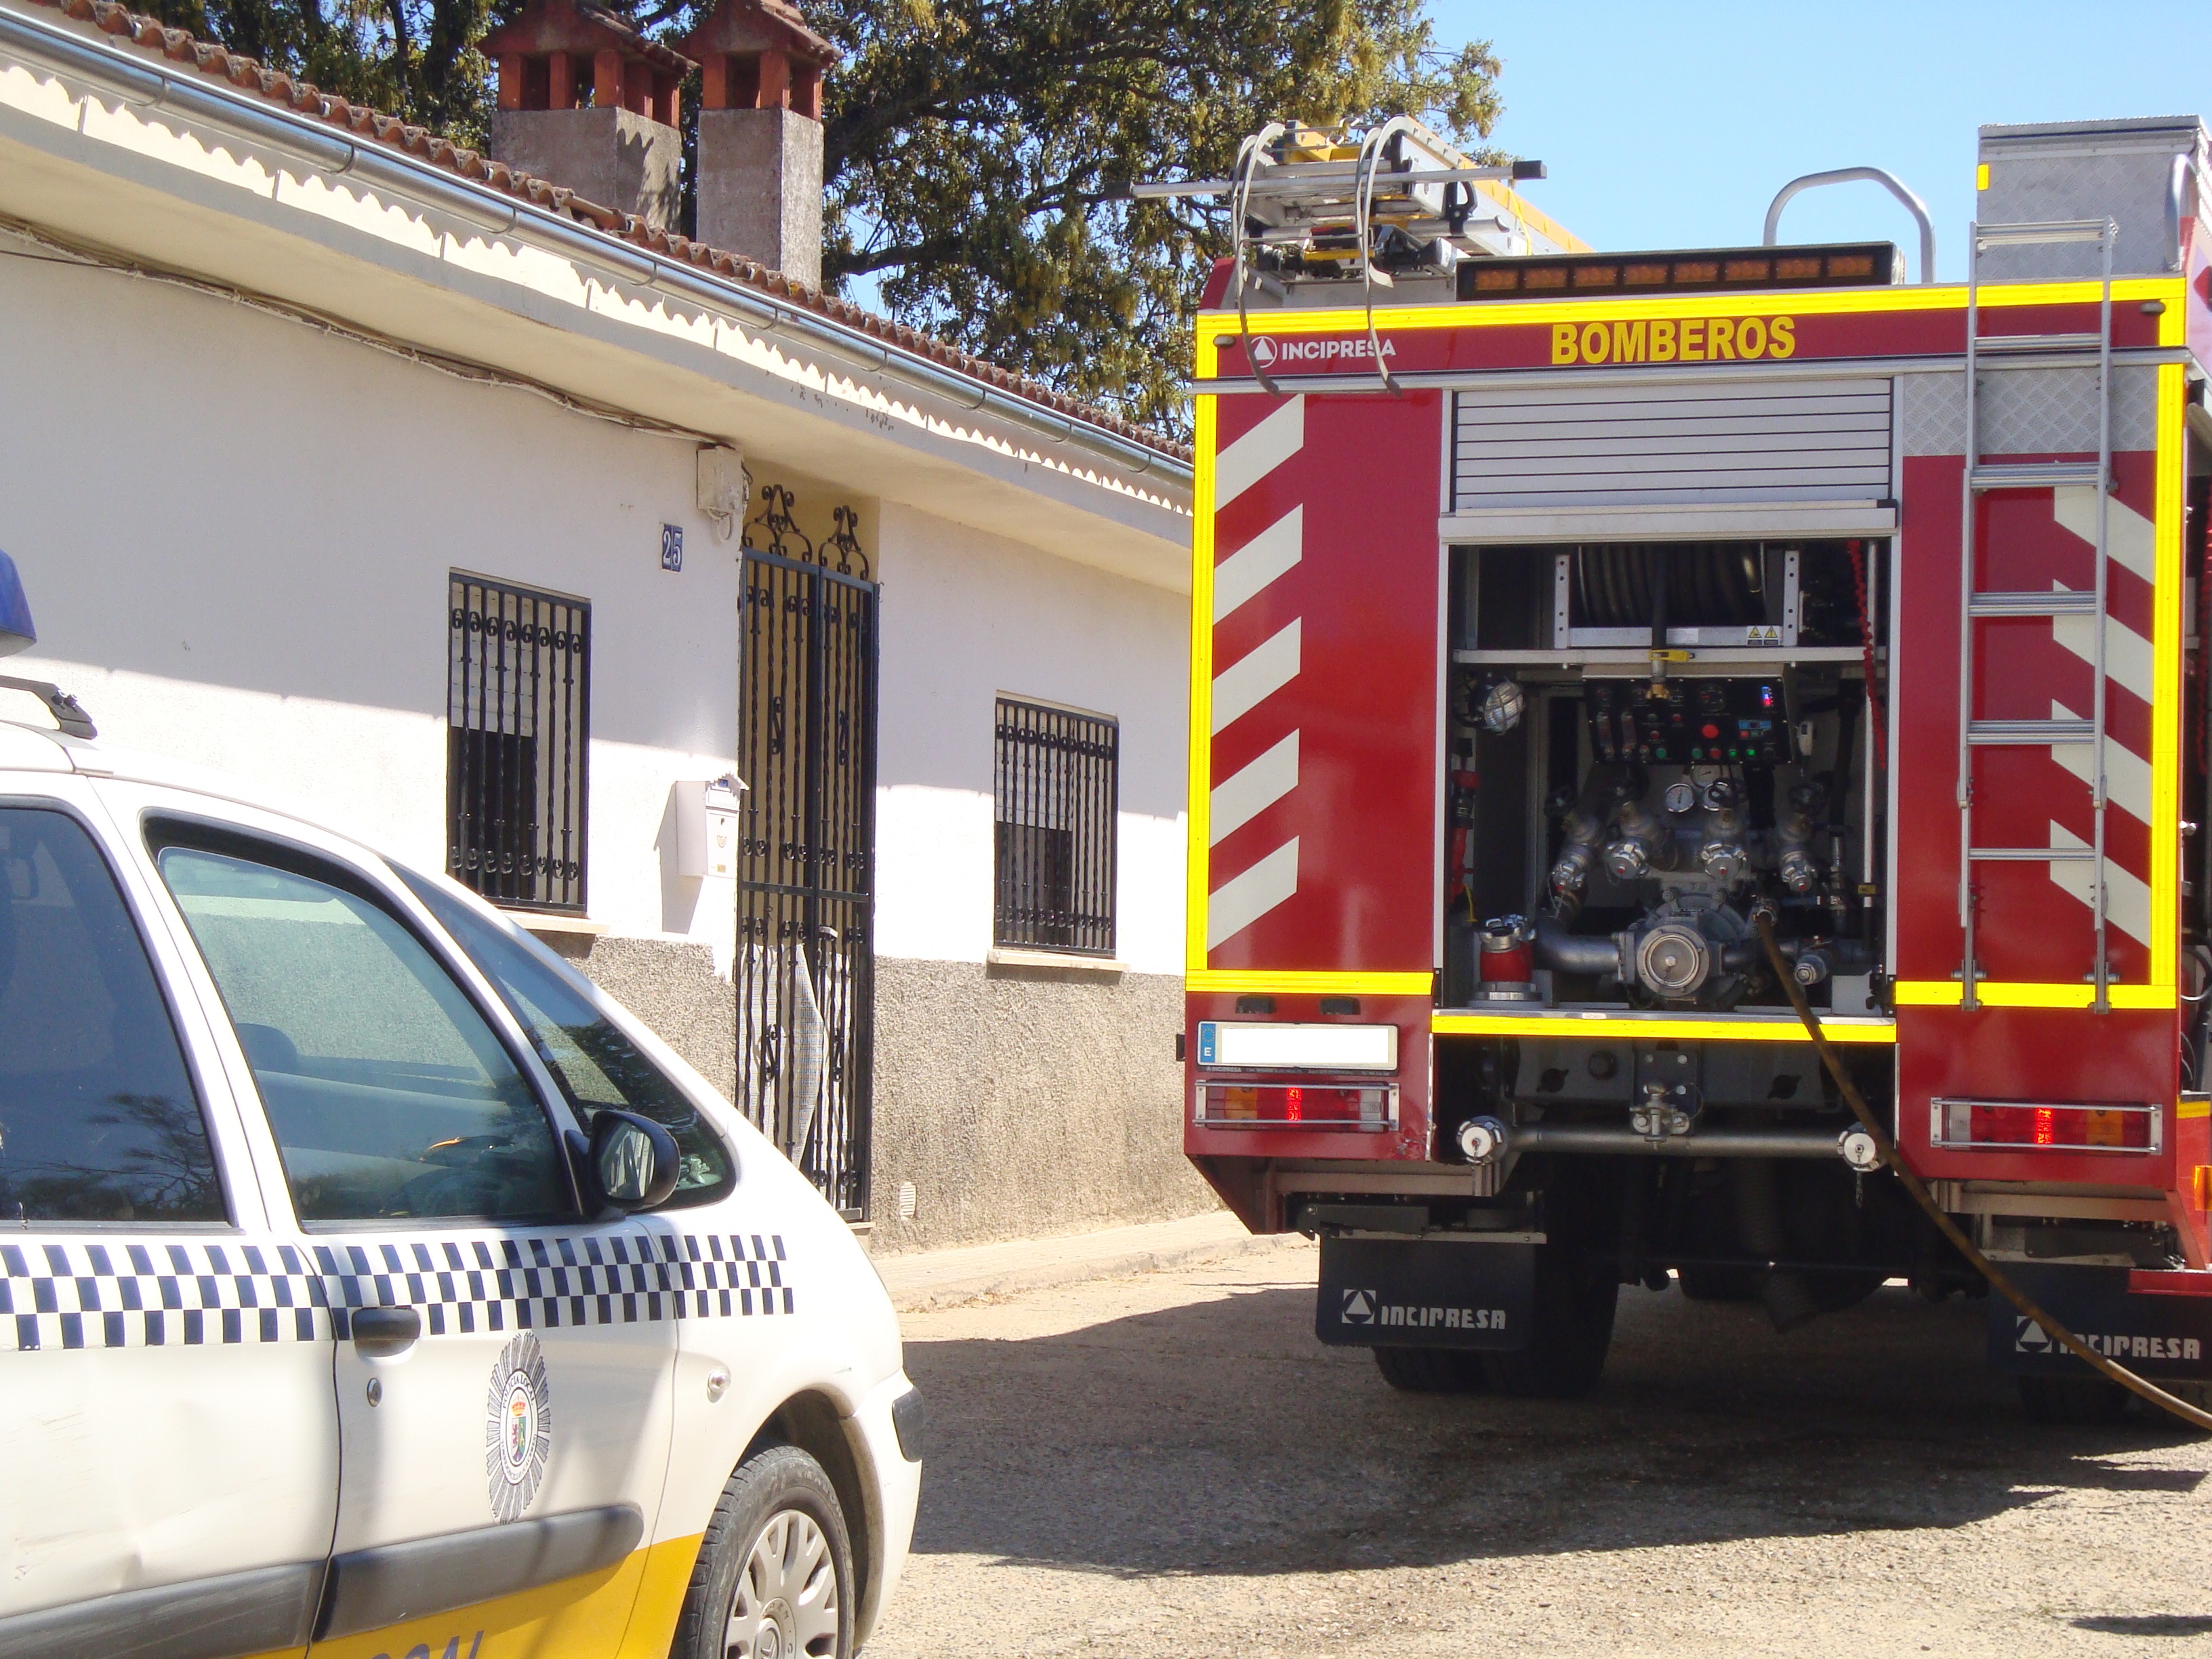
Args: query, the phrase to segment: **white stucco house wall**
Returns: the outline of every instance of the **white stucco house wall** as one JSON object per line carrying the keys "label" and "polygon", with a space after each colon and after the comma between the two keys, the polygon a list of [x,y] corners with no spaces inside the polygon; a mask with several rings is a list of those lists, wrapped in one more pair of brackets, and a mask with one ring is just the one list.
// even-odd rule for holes
{"label": "white stucco house wall", "polygon": [[[894,330],[753,267],[616,224],[531,182],[159,33],[112,4],[0,0],[0,543],[22,570],[41,638],[11,669],[63,683],[112,741],[228,769],[426,869],[454,867],[456,715],[456,583],[485,577],[588,612],[587,785],[570,810],[586,831],[577,902],[534,903],[526,922],[633,1006],[742,1103],[762,1088],[763,1031],[790,1012],[772,997],[744,1013],[746,896],[734,876],[690,873],[679,854],[693,786],[765,763],[769,714],[745,705],[749,585],[817,577],[742,558],[742,541],[767,551],[766,500],[817,550],[846,532],[874,583],[871,905],[865,939],[824,947],[867,1005],[830,1059],[872,1115],[838,1201],[888,1249],[1196,1211],[1212,1202],[1182,1163],[1178,1126],[1189,460],[1172,446]],[[1007,943],[1002,697],[1112,728],[1110,948]],[[746,491],[739,530],[712,485],[734,474]]]}

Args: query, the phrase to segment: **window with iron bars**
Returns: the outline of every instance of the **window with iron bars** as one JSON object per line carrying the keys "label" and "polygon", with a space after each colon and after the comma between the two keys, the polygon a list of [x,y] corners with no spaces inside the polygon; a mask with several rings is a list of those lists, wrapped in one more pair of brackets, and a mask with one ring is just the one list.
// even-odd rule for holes
{"label": "window with iron bars", "polygon": [[591,607],[583,600],[456,573],[450,581],[447,805],[449,872],[457,879],[497,903],[522,908],[580,913],[585,911]]}
{"label": "window with iron bars", "polygon": [[995,892],[994,937],[996,945],[1111,957],[1115,948],[1115,884],[1118,792],[1118,723],[1111,719],[1000,696],[995,719]]}

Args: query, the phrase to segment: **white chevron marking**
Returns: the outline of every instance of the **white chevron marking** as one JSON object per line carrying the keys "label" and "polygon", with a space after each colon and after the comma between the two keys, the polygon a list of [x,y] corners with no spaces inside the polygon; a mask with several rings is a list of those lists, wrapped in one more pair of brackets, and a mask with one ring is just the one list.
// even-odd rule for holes
{"label": "white chevron marking", "polygon": [[1215,509],[1223,508],[1303,448],[1304,400],[1303,394],[1296,396],[1218,453],[1215,465]]}
{"label": "white chevron marking", "polygon": [[1212,617],[1218,623],[1300,562],[1303,535],[1303,507],[1301,504],[1219,563],[1214,571]]}
{"label": "white chevron marking", "polygon": [[[2150,823],[2152,769],[2148,762],[2108,738],[2106,744],[2105,769],[2109,799],[2147,825]],[[2094,746],[2087,744],[2051,744],[2052,758],[2094,789]],[[2080,720],[2087,718],[2053,700],[2051,717],[2055,720]]]}
{"label": "white chevron marking", "polygon": [[1245,655],[1216,677],[1212,686],[1212,732],[1217,733],[1290,682],[1299,672],[1301,622],[1295,618],[1288,626]]}
{"label": "white chevron marking", "polygon": [[1294,838],[1211,893],[1207,910],[1207,948],[1210,951],[1296,893],[1297,887],[1297,838]]}
{"label": "white chevron marking", "polygon": [[[2150,895],[2147,884],[2108,858],[2104,860],[2107,924],[2142,943],[2148,943],[2150,924]],[[2052,882],[2087,907],[2093,907],[2091,860],[2063,860],[2047,865]],[[2050,845],[2054,848],[2082,848],[2089,844],[2054,821],[2050,823]]]}
{"label": "white chevron marking", "polygon": [[[2154,581],[2155,561],[2154,532],[2151,522],[2116,498],[2109,498],[2106,525],[2108,556],[2148,582]],[[2054,518],[2062,527],[2094,546],[2096,534],[2096,490],[2094,485],[2063,486],[2054,489]]]}
{"label": "white chevron marking", "polygon": [[[2148,703],[2152,701],[2155,684],[2152,643],[2109,615],[2106,620],[2106,670],[2107,678],[2130,690]],[[2095,617],[2076,614],[2051,618],[2052,634],[2055,642],[2086,663],[2094,664],[2095,650]],[[2053,583],[2054,591],[2063,591],[2063,584]]]}
{"label": "white chevron marking", "polygon": [[1211,791],[1209,818],[1210,844],[1217,844],[1292,790],[1298,781],[1298,734],[1296,731]]}

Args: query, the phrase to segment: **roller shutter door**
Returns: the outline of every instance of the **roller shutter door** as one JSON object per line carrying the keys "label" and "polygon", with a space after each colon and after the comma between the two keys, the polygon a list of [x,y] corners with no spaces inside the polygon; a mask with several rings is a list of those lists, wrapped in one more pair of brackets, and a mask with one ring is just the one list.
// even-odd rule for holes
{"label": "roller shutter door", "polygon": [[1891,497],[1892,381],[1883,379],[1788,381],[1694,390],[1664,386],[1574,386],[1454,394],[1453,510],[1580,505],[1686,504],[1697,501],[1873,501]]}

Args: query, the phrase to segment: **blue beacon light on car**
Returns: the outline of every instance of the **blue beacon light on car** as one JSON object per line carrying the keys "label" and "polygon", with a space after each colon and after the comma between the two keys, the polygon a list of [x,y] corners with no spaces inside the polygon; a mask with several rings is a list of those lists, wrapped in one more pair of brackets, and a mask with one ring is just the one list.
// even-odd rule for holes
{"label": "blue beacon light on car", "polygon": [[0,656],[12,655],[35,643],[36,635],[28,603],[13,559],[3,551],[0,551]]}
{"label": "blue beacon light on car", "polygon": [[[27,600],[13,559],[0,550],[0,659],[16,653],[36,643],[37,637]],[[76,699],[47,682],[0,676],[0,689],[31,693],[43,702],[61,731],[71,736],[88,740],[97,737],[97,728]]]}

